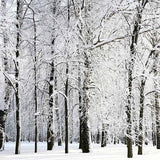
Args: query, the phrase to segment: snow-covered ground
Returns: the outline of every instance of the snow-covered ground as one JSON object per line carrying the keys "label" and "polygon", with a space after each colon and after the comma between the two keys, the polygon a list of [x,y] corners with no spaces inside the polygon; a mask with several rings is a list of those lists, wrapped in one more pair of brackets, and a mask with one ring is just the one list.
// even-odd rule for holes
{"label": "snow-covered ground", "polygon": [[[122,145],[123,144],[117,145],[108,145],[107,147],[103,148],[102,148],[98,145],[93,144],[91,153],[82,153],[78,148],[78,144],[71,144],[69,147],[69,154],[65,154],[64,151],[64,146],[60,147],[56,146],[54,147],[53,151],[46,151],[46,143],[39,143],[38,146],[38,153],[35,154],[33,151],[34,151],[34,143],[22,143],[21,148],[21,154],[19,155],[14,155],[14,143],[7,143],[5,146],[5,151],[1,152],[0,153],[0,160],[123,160],[127,159],[126,157],[127,153],[126,150],[126,146]],[[134,147],[134,156],[133,160],[135,159],[138,160],[158,160],[160,157],[160,150],[158,150],[154,147],[150,145],[146,146],[145,145],[144,154],[145,155],[139,156],[137,154],[137,147]]]}

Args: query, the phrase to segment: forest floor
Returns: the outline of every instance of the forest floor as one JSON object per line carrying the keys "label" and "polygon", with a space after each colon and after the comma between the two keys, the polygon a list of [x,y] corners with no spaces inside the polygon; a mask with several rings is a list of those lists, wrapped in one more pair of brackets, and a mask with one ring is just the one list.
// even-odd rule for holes
{"label": "forest floor", "polygon": [[[105,148],[101,148],[100,145],[94,144],[92,144],[92,148],[91,153],[82,153],[78,148],[78,144],[70,144],[69,147],[69,153],[67,154],[64,153],[64,146],[59,147],[55,145],[53,150],[51,151],[46,151],[46,143],[38,143],[38,153],[34,153],[34,144],[33,142],[29,143],[25,142],[27,143],[22,143],[21,148],[21,154],[19,155],[14,155],[14,148],[15,144],[13,143],[6,143],[5,147],[5,151],[0,152],[0,160],[125,160],[127,155],[127,150],[126,146],[121,144],[117,145],[109,145]],[[152,145],[149,145],[144,147],[144,154],[140,156],[138,155],[137,154],[137,147],[133,147],[134,149],[134,156],[133,160],[158,160],[160,157],[160,150],[157,150],[155,146],[154,148]]]}

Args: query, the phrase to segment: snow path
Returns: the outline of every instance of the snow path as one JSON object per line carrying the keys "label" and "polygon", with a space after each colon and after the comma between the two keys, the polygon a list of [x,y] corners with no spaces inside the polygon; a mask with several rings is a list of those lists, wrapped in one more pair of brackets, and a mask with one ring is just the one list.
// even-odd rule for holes
{"label": "snow path", "polygon": [[[5,151],[1,152],[0,153],[0,160],[127,160],[126,156],[127,154],[126,150],[126,146],[121,144],[119,145],[108,145],[107,147],[103,148],[102,148],[98,145],[93,144],[91,153],[82,153],[81,150],[77,149],[78,148],[78,144],[73,144],[69,146],[69,154],[65,154],[64,151],[64,146],[60,147],[56,146],[54,147],[53,151],[46,151],[46,143],[39,143],[38,146],[38,153],[33,153],[34,149],[34,143],[22,143],[21,149],[21,154],[19,155],[14,155],[14,143],[7,143],[5,147]],[[149,146],[145,146],[144,153],[144,155],[140,156],[137,155],[137,147],[134,147],[134,156],[133,160],[158,160],[160,157],[160,150],[158,150],[154,147],[150,145]]]}

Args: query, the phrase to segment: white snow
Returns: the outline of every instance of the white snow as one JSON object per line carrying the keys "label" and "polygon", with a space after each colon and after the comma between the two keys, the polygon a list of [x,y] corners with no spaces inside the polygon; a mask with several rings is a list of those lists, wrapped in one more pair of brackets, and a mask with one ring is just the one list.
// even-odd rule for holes
{"label": "white snow", "polygon": [[[14,148],[15,144],[13,143],[7,143],[5,147],[5,151],[0,152],[0,160],[123,160],[127,159],[127,150],[126,146],[121,144],[119,145],[109,145],[105,148],[101,148],[100,145],[94,144],[92,145],[92,149],[91,153],[82,153],[78,148],[78,144],[70,144],[69,147],[69,153],[67,154],[64,153],[64,146],[60,147],[56,146],[53,147],[55,148],[51,151],[46,151],[46,143],[38,143],[38,153],[34,153],[34,143],[32,142],[30,143],[22,143],[21,148],[21,154],[19,155],[14,155]],[[134,156],[133,160],[137,159],[140,160],[158,160],[160,157],[160,150],[157,150],[155,146],[154,148],[152,145],[149,145],[144,147],[144,155],[137,155],[137,147],[134,147]]]}

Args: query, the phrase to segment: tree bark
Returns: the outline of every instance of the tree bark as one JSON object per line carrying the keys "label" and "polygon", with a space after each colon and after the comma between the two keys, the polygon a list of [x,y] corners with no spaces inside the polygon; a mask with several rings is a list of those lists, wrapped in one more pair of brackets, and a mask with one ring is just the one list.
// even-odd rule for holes
{"label": "tree bark", "polygon": [[[57,93],[55,96],[55,109],[56,115],[57,125],[57,129],[58,131],[57,132],[58,146],[62,146],[62,142],[61,129],[60,115],[59,112],[58,97]],[[58,90],[57,79],[58,78],[55,70],[55,91],[57,91]]]}
{"label": "tree bark", "polygon": [[[52,61],[51,64],[50,80],[49,87],[49,114],[48,118],[47,131],[47,150],[52,150],[52,149],[54,145],[54,136],[53,121],[53,117],[54,119],[53,114],[54,116],[53,109],[54,109],[53,102],[53,89],[55,88],[53,88],[55,69],[54,62],[55,64],[54,60],[50,60]],[[54,52],[55,38],[54,19],[53,20],[52,32],[51,39],[51,55],[54,56]],[[51,7],[51,11],[53,16],[54,17],[56,13],[56,1],[54,0]]]}
{"label": "tree bark", "polygon": [[78,94],[79,98],[79,149],[82,149],[82,127],[81,129],[82,123],[82,112],[81,114],[82,106],[82,91],[81,86],[82,88],[81,83],[80,69],[80,65],[79,63],[78,70],[78,86],[79,90]]}
{"label": "tree bark", "polygon": [[98,132],[96,138],[96,143],[99,144],[100,144],[100,132],[98,128]]}
{"label": "tree bark", "polygon": [[87,53],[83,53],[85,54],[85,61],[84,66],[85,64],[85,70],[84,75],[85,73],[85,78],[83,84],[83,103],[81,111],[82,121],[81,130],[82,134],[81,132],[82,144],[82,151],[83,153],[87,153],[90,152],[90,136],[89,121],[89,117],[88,113],[89,107],[89,99],[88,94],[90,93],[88,93],[90,81],[90,64],[89,59]]}
{"label": "tree bark", "polygon": [[153,146],[156,146],[156,124],[155,126],[156,122],[154,118],[155,116],[155,109],[154,107],[151,115],[152,117],[152,138]]}
{"label": "tree bark", "polygon": [[6,110],[0,110],[0,150],[4,150],[4,146],[5,136],[5,122],[7,117],[8,111],[9,110],[4,109]]}
{"label": "tree bark", "polygon": [[160,111],[159,100],[159,96],[157,92],[155,94],[155,101],[156,115],[156,131],[157,145],[157,149],[160,149],[160,115],[159,117]]}
{"label": "tree bark", "polygon": [[107,145],[106,138],[105,124],[103,122],[102,125],[102,136],[101,143],[101,147],[105,147]]}
{"label": "tree bark", "polygon": [[33,24],[34,28],[34,43],[33,41],[34,47],[34,84],[35,82],[34,87],[34,94],[35,110],[35,153],[37,153],[37,149],[38,137],[38,116],[37,114],[38,110],[38,106],[37,91],[37,30],[35,18],[35,14],[33,10],[33,22],[34,26]]}
{"label": "tree bark", "polygon": [[16,137],[16,141],[15,154],[20,154],[20,149],[21,133],[21,121],[20,110],[20,106],[19,89],[19,63],[18,59],[20,54],[21,35],[22,18],[23,10],[23,2],[21,0],[17,0],[17,6],[16,17],[17,21],[16,26],[17,31],[16,42],[16,52],[15,69],[15,77],[16,81],[15,86],[16,90],[15,93],[16,109],[16,133],[17,133]]}
{"label": "tree bark", "polygon": [[52,60],[51,67],[50,79],[49,90],[49,114],[48,118],[47,131],[47,150],[52,150],[54,143],[54,139],[53,124],[53,81],[54,77],[53,79],[54,75],[54,63]]}
{"label": "tree bark", "polygon": [[[160,149],[160,112],[159,97],[159,93],[156,91],[154,96],[155,102],[155,110],[156,114],[155,112],[156,118],[156,140],[157,138],[156,145],[157,149]],[[159,52],[154,52],[154,62],[153,69],[152,69],[154,73],[155,78],[156,76],[155,80],[156,79],[154,83],[156,84],[154,84],[155,86],[155,91],[156,89],[157,91],[158,77],[159,77],[158,74],[158,65],[159,59],[158,61],[159,56]]]}
{"label": "tree bark", "polygon": [[66,76],[67,76],[65,84],[65,97],[66,95],[65,100],[65,153],[68,153],[68,140],[69,142],[68,137],[68,98],[67,100],[68,96],[68,84],[69,86],[68,79],[68,71],[69,73],[68,66],[69,68],[68,63],[67,61],[66,68]]}
{"label": "tree bark", "polygon": [[140,92],[140,108],[139,123],[139,129],[138,144],[138,155],[142,155],[142,151],[143,141],[143,118],[144,104],[144,93],[145,81],[144,76],[141,81]]}
{"label": "tree bark", "polygon": [[[4,111],[0,111],[0,150],[4,150],[5,134],[5,124],[6,118],[8,111],[10,100],[11,88],[8,80],[5,76],[5,92],[4,103],[5,101]],[[7,39],[8,35],[7,37],[6,18],[6,0],[1,0],[2,16],[2,24],[4,28],[2,28],[3,36],[3,46],[4,62],[4,72],[7,73],[9,72],[8,57],[8,52],[7,45],[8,41]]]}

